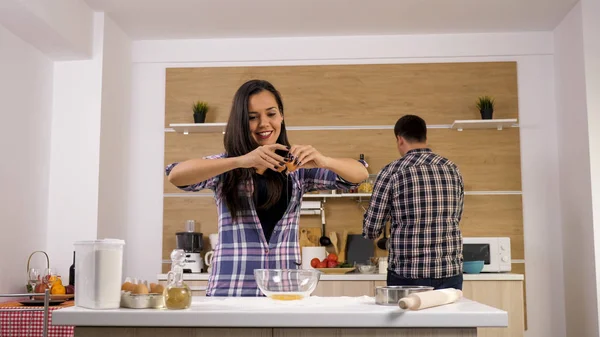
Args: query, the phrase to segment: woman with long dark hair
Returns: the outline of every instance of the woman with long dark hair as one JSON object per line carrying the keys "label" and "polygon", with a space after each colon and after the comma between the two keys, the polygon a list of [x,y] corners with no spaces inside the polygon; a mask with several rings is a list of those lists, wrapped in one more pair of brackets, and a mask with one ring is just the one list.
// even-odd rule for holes
{"label": "woman with long dark hair", "polygon": [[219,242],[215,248],[206,296],[261,296],[253,275],[254,269],[297,269],[300,262],[300,256],[298,226],[302,196],[306,192],[318,190],[347,189],[357,185],[368,177],[366,163],[348,158],[334,158],[325,156],[310,145],[290,145],[285,128],[283,103],[279,93],[270,82],[262,80],[250,80],[242,85],[235,94],[224,137],[225,153],[168,165],[166,171],[169,181],[180,189],[187,191],[214,190],[218,210]]}

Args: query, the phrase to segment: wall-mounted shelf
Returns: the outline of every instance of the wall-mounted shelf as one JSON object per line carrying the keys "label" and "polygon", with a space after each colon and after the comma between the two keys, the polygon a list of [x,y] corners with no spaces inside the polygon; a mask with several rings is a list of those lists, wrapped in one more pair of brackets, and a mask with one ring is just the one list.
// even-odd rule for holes
{"label": "wall-mounted shelf", "polygon": [[[304,194],[303,199],[331,198],[370,198],[372,193],[338,193],[334,194],[328,193],[316,193],[312,194]],[[189,192],[187,193],[164,193],[164,197],[184,197],[188,198],[201,197],[212,197],[215,195],[210,192]],[[465,195],[522,195],[522,191],[465,191]]]}
{"label": "wall-mounted shelf", "polygon": [[494,129],[501,130],[504,128],[514,127],[518,127],[517,119],[491,119],[489,120],[455,120],[451,127],[451,128],[459,131],[463,131],[465,129]]}
{"label": "wall-mounted shelf", "polygon": [[[165,132],[176,132],[185,134],[194,133],[224,133],[226,123],[197,123],[199,124],[191,123],[181,123],[179,124],[169,124],[170,128],[165,128]],[[285,129],[289,131],[329,131],[352,130],[393,130],[394,125],[350,125],[346,126],[289,126]],[[427,129],[449,129],[453,126],[449,124],[442,124],[438,125],[428,125]]]}
{"label": "wall-mounted shelf", "polygon": [[189,124],[183,123],[181,124],[171,124],[169,125],[172,131],[167,129],[164,131],[171,132],[176,132],[185,134],[192,133],[224,133],[225,128],[227,123],[203,123],[199,124],[191,123]]}
{"label": "wall-mounted shelf", "polygon": [[[496,129],[501,130],[508,127],[518,127],[517,119],[494,119],[490,120],[455,120],[453,124],[434,124],[426,126],[429,129],[456,129],[461,132],[464,129]],[[194,133],[224,133],[226,123],[176,123],[169,124],[170,128],[165,128],[165,132],[176,132],[185,134]],[[348,125],[344,126],[288,126],[287,131],[329,131],[352,130],[393,130],[394,125]]]}
{"label": "wall-mounted shelf", "polygon": [[328,193],[314,193],[310,194],[305,194],[304,193],[303,198],[309,199],[307,198],[352,198],[365,197],[369,197],[372,195],[369,193],[338,193],[334,194]]}
{"label": "wall-mounted shelf", "polygon": [[[371,195],[370,193],[338,193],[334,194],[328,193],[314,193],[310,194],[304,194],[303,199],[333,198],[360,198],[365,197],[369,198]],[[164,193],[164,197],[185,197],[190,198],[199,197],[212,197],[215,195],[210,192],[189,192],[187,193]]]}

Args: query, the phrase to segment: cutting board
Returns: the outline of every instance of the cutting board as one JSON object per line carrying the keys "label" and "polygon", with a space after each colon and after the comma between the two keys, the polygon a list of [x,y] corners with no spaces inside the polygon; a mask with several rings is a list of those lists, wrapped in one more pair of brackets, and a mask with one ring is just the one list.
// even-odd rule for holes
{"label": "cutting board", "polygon": [[365,263],[370,260],[370,258],[374,256],[375,251],[375,247],[372,240],[366,239],[360,234],[349,234],[347,240],[347,262],[353,264],[354,262],[359,263]]}
{"label": "cutting board", "polygon": [[299,240],[300,246],[300,250],[303,247],[320,246],[319,242],[319,238],[322,236],[322,232],[321,228],[311,227],[304,228],[300,228],[300,236]]}

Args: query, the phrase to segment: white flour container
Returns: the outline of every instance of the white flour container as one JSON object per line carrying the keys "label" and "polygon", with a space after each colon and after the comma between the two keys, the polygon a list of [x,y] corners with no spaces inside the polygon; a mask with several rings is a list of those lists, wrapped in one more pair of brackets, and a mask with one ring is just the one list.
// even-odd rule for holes
{"label": "white flour container", "polygon": [[125,244],[124,240],[108,239],[101,240],[78,241],[74,244],[76,253],[75,280],[75,306],[93,309],[112,309],[119,308],[121,297],[121,287],[123,260],[123,248]]}

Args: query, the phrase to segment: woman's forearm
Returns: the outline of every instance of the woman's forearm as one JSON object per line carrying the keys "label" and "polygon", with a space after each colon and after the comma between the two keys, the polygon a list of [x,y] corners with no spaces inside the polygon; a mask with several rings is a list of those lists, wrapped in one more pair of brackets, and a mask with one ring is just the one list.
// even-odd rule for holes
{"label": "woman's forearm", "polygon": [[171,171],[168,177],[169,182],[176,186],[185,186],[195,184],[216,176],[223,173],[240,167],[239,157],[234,157],[230,158],[208,159],[193,159],[178,163]]}
{"label": "woman's forearm", "polygon": [[341,177],[346,180],[353,183],[359,183],[367,179],[369,174],[365,166],[358,161],[354,159],[348,158],[333,158],[329,157],[325,168],[330,170],[334,172]]}

